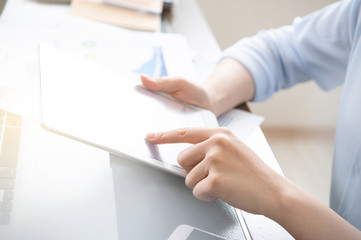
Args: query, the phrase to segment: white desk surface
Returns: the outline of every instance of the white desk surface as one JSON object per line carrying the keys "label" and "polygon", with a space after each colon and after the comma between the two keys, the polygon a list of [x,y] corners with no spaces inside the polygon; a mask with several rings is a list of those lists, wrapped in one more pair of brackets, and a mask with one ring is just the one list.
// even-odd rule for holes
{"label": "white desk surface", "polygon": [[[179,33],[185,36],[188,40],[190,47],[195,50],[195,64],[197,75],[200,80],[204,80],[211,71],[217,60],[220,53],[220,49],[211,31],[208,26],[198,5],[195,0],[181,0],[175,7],[171,18],[167,18],[169,22],[164,25],[167,32],[172,32]],[[253,239],[291,239],[290,235],[276,223],[262,216],[258,216],[246,213],[243,213],[246,222]],[[282,172],[260,128],[259,127],[248,140],[247,143],[265,162],[278,171]],[[233,226],[226,230],[228,233],[222,235],[238,236],[234,232],[237,228]],[[10,107],[4,107],[9,110],[15,109],[13,111],[22,113],[22,111],[17,111],[18,105],[15,104]],[[182,179],[174,179],[177,185],[182,189]],[[225,216],[230,225],[235,223],[231,216]],[[26,109],[30,113],[25,115],[37,114],[36,110],[32,109]],[[215,207],[222,208],[220,203],[214,205]],[[222,232],[222,229],[215,229],[215,231]],[[221,213],[216,209],[214,214]],[[202,204],[196,203],[196,206],[202,206]],[[12,0],[16,2],[21,0]],[[190,199],[188,201],[195,201]],[[62,8],[66,8],[64,5]]]}

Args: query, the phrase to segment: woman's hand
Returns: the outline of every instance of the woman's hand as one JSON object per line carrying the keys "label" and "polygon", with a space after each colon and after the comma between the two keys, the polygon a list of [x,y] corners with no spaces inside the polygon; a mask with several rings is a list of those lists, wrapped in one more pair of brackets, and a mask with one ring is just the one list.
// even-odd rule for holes
{"label": "woman's hand", "polygon": [[144,75],[140,75],[140,78],[144,86],[150,90],[154,91],[167,93],[179,100],[183,102],[191,104],[202,108],[207,109],[212,111],[212,102],[211,97],[202,87],[188,81],[184,79],[175,77],[167,77],[151,78]]}
{"label": "woman's hand", "polygon": [[181,152],[178,156],[178,162],[188,173],[185,180],[187,186],[193,189],[193,193],[196,198],[207,201],[211,201],[218,198],[237,208],[256,214],[262,214],[276,221],[281,225],[297,239],[361,239],[361,232],[346,221],[329,208],[267,166],[257,155],[227,129],[223,128],[185,128],[164,132],[147,134],[147,139],[154,144],[175,143],[192,143],[193,145]]}
{"label": "woman's hand", "polygon": [[250,100],[254,97],[255,91],[255,87],[252,76],[242,64],[231,58],[225,58],[216,67],[212,73],[202,85],[200,86],[181,78],[173,77],[168,77],[152,78],[142,75],[140,77],[145,87],[153,91],[158,91],[167,93],[179,100],[212,111],[217,116],[231,109],[239,104]]}
{"label": "woman's hand", "polygon": [[193,145],[179,153],[178,158],[178,162],[188,173],[185,180],[186,185],[193,190],[194,196],[200,200],[209,201],[220,198],[231,205],[249,212],[260,214],[267,214],[267,209],[275,209],[278,203],[278,195],[287,180],[271,169],[249,148],[226,128],[185,128],[164,132],[147,134],[147,140],[155,144],[176,143],[192,143]]}

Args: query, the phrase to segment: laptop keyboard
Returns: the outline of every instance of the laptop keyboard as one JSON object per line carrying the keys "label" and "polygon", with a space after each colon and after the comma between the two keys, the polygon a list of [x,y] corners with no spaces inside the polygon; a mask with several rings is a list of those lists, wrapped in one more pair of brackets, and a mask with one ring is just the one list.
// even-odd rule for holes
{"label": "laptop keyboard", "polygon": [[10,222],[14,196],[15,180],[17,171],[19,146],[21,133],[22,119],[20,116],[6,112],[7,111],[0,110],[0,225],[10,224]]}

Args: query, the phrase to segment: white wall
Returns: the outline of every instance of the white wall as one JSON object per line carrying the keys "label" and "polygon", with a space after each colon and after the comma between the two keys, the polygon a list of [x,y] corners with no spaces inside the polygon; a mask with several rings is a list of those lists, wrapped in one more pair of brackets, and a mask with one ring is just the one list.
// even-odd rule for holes
{"label": "white wall", "polygon": [[[262,29],[275,28],[286,24],[290,24],[296,16],[303,16],[324,6],[335,1],[331,0],[197,0],[222,50],[243,37],[253,35]],[[339,98],[341,92],[340,88],[327,93],[323,92],[312,82],[300,85],[289,90],[285,90],[278,93],[268,101],[263,103],[251,103],[250,106],[253,112],[260,114],[266,117],[263,127],[285,127],[308,128],[317,128],[321,127],[330,128],[334,128],[336,124],[337,107]]]}

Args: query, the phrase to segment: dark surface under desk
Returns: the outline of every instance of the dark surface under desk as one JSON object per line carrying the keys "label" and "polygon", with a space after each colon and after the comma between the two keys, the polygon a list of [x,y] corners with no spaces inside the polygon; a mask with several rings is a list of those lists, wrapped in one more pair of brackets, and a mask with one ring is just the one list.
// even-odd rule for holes
{"label": "dark surface under desk", "polygon": [[0,0],[0,17],[2,13],[6,3],[6,0]]}

